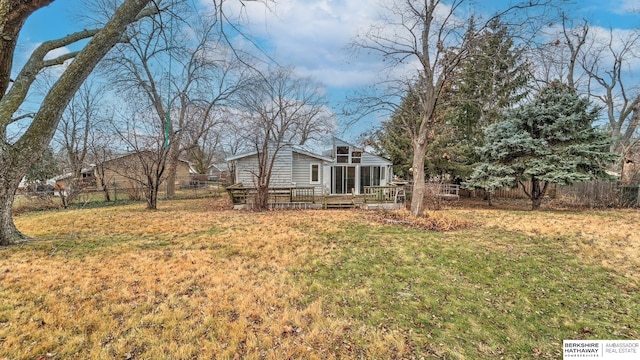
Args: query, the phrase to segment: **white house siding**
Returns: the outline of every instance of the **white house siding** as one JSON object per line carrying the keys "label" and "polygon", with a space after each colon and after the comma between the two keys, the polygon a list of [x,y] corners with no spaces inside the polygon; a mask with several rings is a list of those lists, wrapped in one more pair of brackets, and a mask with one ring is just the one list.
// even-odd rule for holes
{"label": "white house siding", "polygon": [[367,153],[363,153],[361,159],[361,165],[364,166],[390,166],[391,164],[390,162],[386,160],[372,154]]}
{"label": "white house siding", "polygon": [[[291,181],[292,177],[291,172],[292,153],[289,148],[285,148],[278,151],[274,164],[269,186],[272,187],[288,187],[292,186]],[[247,187],[255,187],[255,177],[253,173],[258,171],[258,166],[257,155],[251,155],[237,160],[236,165],[236,182],[240,182]]]}
{"label": "white house siding", "polygon": [[[324,176],[323,161],[319,159],[303,154],[294,151],[292,154],[292,182],[298,187],[314,187],[314,191],[317,196],[323,194],[323,180]],[[311,184],[311,164],[315,164],[318,165],[319,171],[318,177],[319,181],[318,183]]]}
{"label": "white house siding", "polygon": [[254,155],[250,156],[236,160],[236,183],[241,183],[245,186],[250,187],[254,187],[254,177],[251,171],[257,171],[257,157],[258,156]]}

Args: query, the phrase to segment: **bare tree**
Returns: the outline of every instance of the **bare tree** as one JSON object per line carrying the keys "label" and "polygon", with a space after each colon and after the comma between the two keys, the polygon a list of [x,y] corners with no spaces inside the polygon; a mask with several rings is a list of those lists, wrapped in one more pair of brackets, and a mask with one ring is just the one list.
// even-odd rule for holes
{"label": "bare tree", "polygon": [[60,121],[54,141],[58,143],[65,156],[67,166],[71,173],[71,180],[61,196],[65,207],[75,199],[88,184],[84,183],[82,177],[82,170],[89,167],[87,160],[90,151],[90,145],[91,135],[99,125],[101,105],[103,101],[103,90],[97,83],[89,81],[84,83],[69,104]]}
{"label": "bare tree", "polygon": [[[114,129],[118,136],[121,147],[126,149],[125,154],[118,157],[127,159],[122,161],[109,161],[112,165],[103,166],[103,174],[108,170],[128,180],[128,189],[136,194],[142,193],[147,204],[147,209],[152,210],[157,209],[157,202],[161,184],[167,180],[167,160],[171,149],[166,146],[163,131],[165,125],[163,119],[158,119],[151,108],[138,109],[136,98],[129,98],[131,112],[120,113],[120,121],[114,123]],[[110,186],[109,181],[107,177],[102,186]]]}
{"label": "bare tree", "polygon": [[[14,54],[20,33],[27,18],[36,11],[50,4],[51,0],[31,1],[0,0],[0,167],[1,171],[0,182],[0,245],[10,245],[27,238],[16,229],[12,216],[12,204],[20,181],[31,164],[37,160],[50,143],[64,110],[76,91],[93,70],[97,64],[121,38],[127,26],[145,15],[156,12],[156,7],[143,12],[149,0],[125,0],[117,9],[103,27],[80,31],[58,39],[43,42],[34,50],[29,59],[14,79],[10,78],[13,65]],[[8,128],[25,116],[17,116],[32,85],[43,69],[60,64],[69,59],[73,59],[42,100],[38,109],[27,116],[31,118],[30,126],[16,138],[9,138]],[[51,51],[87,39],[91,39],[80,51],[72,52],[45,61],[45,56]]]}
{"label": "bare tree", "polygon": [[[469,53],[467,44],[475,38],[471,33],[464,37],[468,13],[464,14],[465,0],[454,0],[446,3],[439,0],[393,0],[384,6],[384,13],[379,23],[374,25],[364,34],[354,41],[353,47],[365,52],[378,54],[388,65],[387,73],[393,75],[384,81],[391,85],[393,96],[397,96],[397,90],[410,91],[416,94],[419,102],[420,115],[409,118],[402,124],[411,141],[413,150],[412,166],[414,183],[411,206],[412,213],[417,216],[424,212],[425,181],[424,160],[427,149],[433,138],[436,125],[441,119],[437,111],[442,98],[443,92],[453,75],[453,71]],[[549,1],[535,0],[520,3],[509,7],[477,26],[476,33],[481,34],[494,19],[500,18],[507,27],[521,26],[526,22],[513,18],[511,22],[504,20],[511,14],[518,13],[528,17],[527,22],[535,25],[534,14],[527,14],[525,10],[546,5]]]}
{"label": "bare tree", "polygon": [[101,185],[104,196],[104,200],[108,202],[112,200],[110,195],[109,188],[106,177],[105,166],[106,161],[114,157],[113,149],[114,137],[113,133],[106,131],[101,127],[92,132],[89,133],[88,148],[88,157],[94,167],[94,173],[96,177],[96,183]]}
{"label": "bare tree", "polygon": [[296,77],[291,69],[279,68],[268,73],[264,76],[256,76],[252,87],[242,94],[238,101],[239,108],[244,112],[245,135],[247,142],[251,144],[257,156],[258,162],[257,170],[253,174],[257,195],[256,204],[259,209],[266,209],[268,205],[268,191],[274,167],[279,151],[287,144],[294,144],[303,145],[308,141],[322,134],[329,133],[333,128],[334,123],[333,116],[326,106],[326,102],[321,87],[309,79]]}
{"label": "bare tree", "polygon": [[215,116],[219,108],[228,102],[231,97],[241,88],[246,77],[242,74],[244,67],[231,52],[219,30],[218,18],[201,15],[186,7],[173,8],[172,11],[181,15],[169,23],[149,22],[139,22],[130,35],[130,41],[109,58],[109,70],[119,88],[128,91],[143,93],[143,103],[150,105],[158,119],[165,122],[165,127],[158,130],[165,135],[165,145],[169,148],[166,171],[168,176],[167,191],[169,198],[175,194],[175,171],[180,158],[185,152],[202,145],[201,138],[213,139],[217,136],[211,133],[223,119]]}
{"label": "bare tree", "polygon": [[224,158],[221,154],[221,142],[224,130],[229,124],[226,118],[225,113],[221,108],[214,112],[209,111],[209,107],[203,109],[191,106],[190,110],[197,112],[191,116],[198,118],[210,117],[209,121],[195,121],[187,124],[184,135],[187,139],[183,142],[189,146],[185,148],[189,161],[191,161],[198,174],[206,174],[210,166],[217,160]]}
{"label": "bare tree", "polygon": [[631,32],[619,38],[613,30],[609,30],[605,39],[592,38],[581,59],[581,66],[590,79],[589,85],[587,90],[590,97],[602,104],[604,108],[613,140],[611,147],[612,152],[622,153],[623,149],[629,145],[638,127],[640,120],[637,111],[640,106],[640,89],[636,87],[628,87],[629,83],[627,67],[632,63],[638,61],[640,46],[640,31]]}

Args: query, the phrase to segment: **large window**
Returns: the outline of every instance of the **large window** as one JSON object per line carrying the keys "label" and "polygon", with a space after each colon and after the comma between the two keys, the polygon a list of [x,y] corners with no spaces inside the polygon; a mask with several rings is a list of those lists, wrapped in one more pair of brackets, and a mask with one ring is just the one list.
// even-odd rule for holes
{"label": "large window", "polygon": [[310,167],[310,183],[312,184],[316,184],[320,183],[320,165],[318,164],[311,164]]}

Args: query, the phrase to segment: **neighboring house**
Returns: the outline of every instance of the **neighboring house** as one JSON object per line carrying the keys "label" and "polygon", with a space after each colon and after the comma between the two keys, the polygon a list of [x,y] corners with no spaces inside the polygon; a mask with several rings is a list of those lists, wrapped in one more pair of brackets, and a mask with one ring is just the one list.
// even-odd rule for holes
{"label": "neighboring house", "polygon": [[[387,186],[393,177],[391,161],[367,152],[360,148],[333,137],[332,145],[322,155],[313,153],[293,145],[284,145],[277,153],[270,184],[271,188],[286,187],[313,187],[316,194],[363,194],[365,186]],[[255,151],[226,158],[235,170],[235,183],[241,183],[246,187],[255,187],[255,175],[258,171],[257,158]]]}
{"label": "neighboring house", "polygon": [[[67,196],[74,180],[73,173],[66,173],[47,180],[47,184],[53,186],[55,196]],[[81,178],[73,185],[76,187],[74,191],[81,191],[82,189],[95,188],[97,184],[95,174],[95,169],[93,165],[89,168],[83,168],[81,171]]]}
{"label": "neighboring house", "polygon": [[207,172],[207,176],[209,181],[220,181],[221,178],[223,174],[226,170],[226,165],[224,164],[211,164],[208,169]]}
{"label": "neighboring house", "polygon": [[[95,187],[97,185],[96,181],[95,172],[95,168],[92,164],[90,168],[83,168],[81,171],[81,178],[79,184],[81,188]],[[73,180],[73,173],[67,173],[55,177],[47,182],[53,182],[56,189],[68,189],[70,185]]]}
{"label": "neighboring house", "polygon": [[[112,188],[116,186],[119,188],[138,188],[141,182],[146,183],[146,176],[138,153],[129,153],[105,161],[96,167],[96,171],[104,171],[104,184],[101,183],[101,177],[97,175],[98,181],[98,187],[103,187]],[[186,161],[180,159],[176,172],[176,187],[188,187],[191,179],[191,169],[190,164]],[[166,179],[167,175],[166,170],[162,177],[163,183]],[[153,161],[149,153],[149,164]]]}

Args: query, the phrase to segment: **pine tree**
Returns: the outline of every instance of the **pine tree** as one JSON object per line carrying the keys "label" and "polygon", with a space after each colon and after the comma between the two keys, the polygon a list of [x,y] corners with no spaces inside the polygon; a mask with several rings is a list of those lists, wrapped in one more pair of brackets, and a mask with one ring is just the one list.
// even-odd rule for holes
{"label": "pine tree", "polygon": [[[505,111],[521,101],[526,95],[525,88],[529,79],[529,67],[522,57],[523,50],[516,46],[506,26],[496,17],[479,35],[473,18],[469,23],[466,33],[469,54],[455,69],[450,84],[445,93],[445,101],[438,111],[444,115],[444,121],[449,127],[449,131],[439,134],[440,141],[427,154],[432,160],[427,163],[444,166],[452,177],[466,178],[471,174],[473,165],[478,161],[474,148],[483,144],[483,129],[487,126],[503,120]],[[439,157],[447,158],[447,163],[443,163]]]}
{"label": "pine tree", "polygon": [[394,174],[404,178],[409,177],[413,154],[413,150],[411,140],[407,133],[407,123],[415,122],[421,115],[419,105],[419,100],[414,91],[408,91],[389,119],[382,122],[381,127],[371,135],[372,146],[377,154],[392,161],[394,168]]}
{"label": "pine tree", "polygon": [[[597,109],[591,108],[587,99],[579,97],[573,88],[559,82],[554,82],[545,88],[530,102],[510,112],[504,121],[488,126],[484,132],[484,145],[478,148],[477,152],[481,160],[465,185],[469,187],[482,188],[490,192],[500,188],[521,186],[532,202],[532,209],[539,209],[542,200],[550,184],[566,185],[607,176],[604,170],[604,166],[618,157],[609,152],[610,140],[606,133],[591,126],[597,117]],[[527,189],[525,185],[527,181],[531,182],[531,189]]]}

